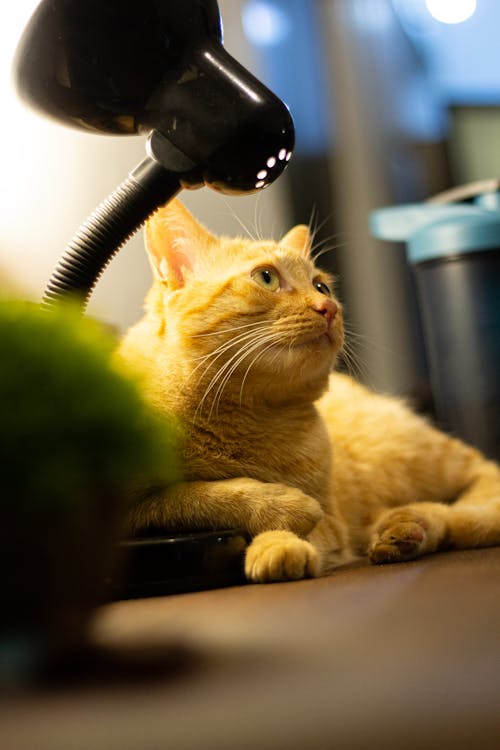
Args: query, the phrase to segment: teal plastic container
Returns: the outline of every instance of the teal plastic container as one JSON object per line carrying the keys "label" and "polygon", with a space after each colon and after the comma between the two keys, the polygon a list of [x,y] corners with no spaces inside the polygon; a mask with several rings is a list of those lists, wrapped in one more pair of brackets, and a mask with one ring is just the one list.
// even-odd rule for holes
{"label": "teal plastic container", "polygon": [[445,429],[479,448],[489,456],[500,460],[500,196],[497,192],[477,197],[475,204],[418,204],[377,210],[371,215],[371,228],[374,235],[382,239],[406,242],[407,255],[415,273],[433,394],[440,423]]}

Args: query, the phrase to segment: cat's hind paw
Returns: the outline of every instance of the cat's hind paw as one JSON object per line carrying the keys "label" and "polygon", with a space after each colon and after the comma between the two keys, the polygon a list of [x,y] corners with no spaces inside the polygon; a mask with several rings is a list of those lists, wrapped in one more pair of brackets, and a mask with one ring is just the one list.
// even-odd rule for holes
{"label": "cat's hind paw", "polygon": [[296,580],[319,575],[320,565],[318,552],[312,544],[298,537],[291,532],[281,530],[264,532],[256,536],[246,551],[245,568],[246,577],[251,581],[262,583],[266,582]]}
{"label": "cat's hind paw", "polygon": [[384,563],[400,562],[414,559],[428,552],[427,523],[423,517],[418,515],[411,510],[395,510],[387,514],[377,526],[374,532],[368,553],[371,562],[379,564]]}

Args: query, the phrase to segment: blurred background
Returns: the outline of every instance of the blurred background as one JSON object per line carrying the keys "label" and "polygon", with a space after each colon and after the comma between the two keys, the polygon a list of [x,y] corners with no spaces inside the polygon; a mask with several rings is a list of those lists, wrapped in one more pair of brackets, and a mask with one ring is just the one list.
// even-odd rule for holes
{"label": "blurred background", "polygon": [[[410,394],[427,382],[427,370],[413,283],[402,247],[373,240],[368,231],[369,210],[387,204],[421,200],[452,185],[500,174],[500,47],[496,36],[500,25],[500,3],[496,0],[219,0],[227,49],[288,103],[296,124],[296,152],[285,175],[260,196],[225,198],[205,189],[181,195],[186,204],[212,231],[230,234],[249,232],[278,238],[295,222],[311,222],[318,227],[317,239],[333,249],[322,257],[325,265],[339,275],[339,294],[345,305],[357,375],[379,391]],[[75,229],[105,196],[118,185],[144,155],[143,138],[96,136],[66,129],[26,110],[17,100],[10,83],[10,68],[15,46],[37,0],[18,0],[0,5],[0,94],[3,114],[0,135],[0,273],[32,298],[39,299],[56,261]],[[119,253],[98,285],[88,311],[122,330],[139,318],[150,275],[140,233]]]}

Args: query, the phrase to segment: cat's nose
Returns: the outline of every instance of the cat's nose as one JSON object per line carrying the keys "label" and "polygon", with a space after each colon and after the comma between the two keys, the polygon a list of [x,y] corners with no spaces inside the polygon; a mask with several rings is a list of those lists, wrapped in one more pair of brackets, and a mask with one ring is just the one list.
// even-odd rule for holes
{"label": "cat's nose", "polygon": [[330,298],[326,297],[315,303],[312,306],[313,309],[324,317],[328,325],[330,325],[334,319],[338,311],[338,304]]}

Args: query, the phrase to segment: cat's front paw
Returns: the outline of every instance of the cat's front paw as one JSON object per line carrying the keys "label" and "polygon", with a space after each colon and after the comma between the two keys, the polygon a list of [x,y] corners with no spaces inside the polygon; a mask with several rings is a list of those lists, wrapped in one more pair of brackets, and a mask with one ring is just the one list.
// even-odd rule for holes
{"label": "cat's front paw", "polygon": [[372,563],[386,563],[406,561],[414,559],[428,551],[427,536],[428,525],[425,518],[409,509],[400,509],[391,511],[378,523],[373,535],[368,554]]}
{"label": "cat's front paw", "polygon": [[288,531],[269,531],[258,535],[247,548],[245,563],[245,572],[248,579],[254,582],[286,581],[318,576],[320,571],[320,564],[318,552],[312,544]]}

